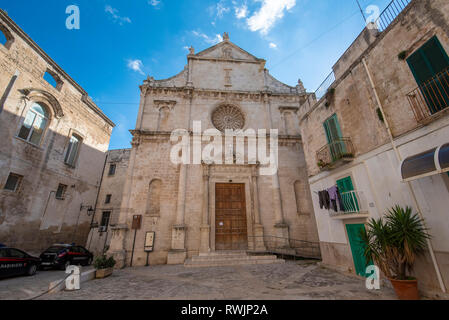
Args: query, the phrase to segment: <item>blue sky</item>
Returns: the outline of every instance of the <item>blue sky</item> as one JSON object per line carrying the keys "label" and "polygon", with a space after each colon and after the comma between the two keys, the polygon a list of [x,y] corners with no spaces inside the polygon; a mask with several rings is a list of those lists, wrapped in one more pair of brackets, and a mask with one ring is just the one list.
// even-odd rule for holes
{"label": "blue sky", "polygon": [[[224,31],[229,32],[231,41],[254,55],[267,60],[267,67],[278,80],[294,86],[301,77],[308,92],[315,91],[331,70],[332,66],[362,30],[364,22],[355,0],[135,0],[0,0],[0,7],[26,32],[73,78],[85,89],[103,111],[117,124],[111,139],[110,149],[130,147],[131,136],[127,130],[134,129],[139,103],[139,86],[148,74],[160,80],[174,75],[182,70],[186,63],[187,48],[192,45],[197,52],[216,44]],[[68,16],[65,12],[68,5],[77,5],[80,10],[80,30],[68,30],[65,23]],[[377,5],[382,11],[391,0],[359,0],[364,10],[370,5]]]}

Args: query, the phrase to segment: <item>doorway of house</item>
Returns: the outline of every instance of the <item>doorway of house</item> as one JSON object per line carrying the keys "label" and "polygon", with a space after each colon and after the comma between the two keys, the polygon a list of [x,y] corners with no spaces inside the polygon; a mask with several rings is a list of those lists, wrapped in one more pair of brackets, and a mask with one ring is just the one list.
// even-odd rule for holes
{"label": "doorway of house", "polygon": [[215,197],[215,238],[216,236],[215,246],[216,250],[247,250],[248,246],[246,209],[245,188],[245,184],[233,184],[231,183],[225,184],[220,183],[216,184]]}
{"label": "doorway of house", "polygon": [[347,224],[346,228],[351,250],[354,262],[355,270],[358,275],[365,277],[367,276],[366,271],[367,266],[371,264],[367,264],[364,254],[365,249],[365,245],[362,241],[361,232],[365,231],[365,224]]}

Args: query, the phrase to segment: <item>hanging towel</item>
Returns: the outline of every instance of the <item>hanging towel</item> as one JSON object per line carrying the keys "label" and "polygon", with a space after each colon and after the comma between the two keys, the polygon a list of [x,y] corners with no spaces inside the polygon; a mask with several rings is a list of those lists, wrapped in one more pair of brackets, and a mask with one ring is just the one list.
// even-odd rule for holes
{"label": "hanging towel", "polygon": [[332,209],[336,212],[338,212],[337,202],[338,194],[338,188],[337,186],[333,186],[327,190],[329,195],[330,201],[330,205],[331,209]]}

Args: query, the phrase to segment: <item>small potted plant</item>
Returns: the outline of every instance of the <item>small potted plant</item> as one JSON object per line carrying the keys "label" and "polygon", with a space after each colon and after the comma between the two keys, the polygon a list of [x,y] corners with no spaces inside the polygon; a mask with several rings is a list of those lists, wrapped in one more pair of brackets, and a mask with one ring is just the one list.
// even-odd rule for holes
{"label": "small potted plant", "polygon": [[427,247],[426,241],[430,238],[422,220],[417,214],[413,214],[410,207],[404,208],[397,206],[390,210],[382,219],[370,219],[367,230],[362,235],[362,240],[365,245],[365,250],[364,254],[367,260],[374,262],[391,282],[397,295],[400,300],[419,300],[418,285],[418,281],[410,275],[414,265],[416,257],[424,252]]}
{"label": "small potted plant", "polygon": [[317,162],[318,167],[321,169],[322,169],[328,165],[321,159]]}
{"label": "small potted plant", "polygon": [[96,278],[99,279],[105,278],[109,276],[113,273],[113,269],[116,263],[116,262],[113,257],[107,258],[105,254],[101,256],[96,258],[95,263],[94,261],[94,266],[96,270]]}

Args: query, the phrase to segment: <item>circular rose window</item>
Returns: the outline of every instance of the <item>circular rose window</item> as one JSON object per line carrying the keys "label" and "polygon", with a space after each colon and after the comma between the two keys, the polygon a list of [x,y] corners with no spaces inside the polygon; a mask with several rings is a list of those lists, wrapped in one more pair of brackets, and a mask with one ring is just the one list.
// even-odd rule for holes
{"label": "circular rose window", "polygon": [[215,127],[220,131],[224,131],[228,129],[236,130],[243,129],[245,123],[245,119],[244,115],[239,108],[231,105],[222,105],[213,111],[212,116],[212,122]]}

